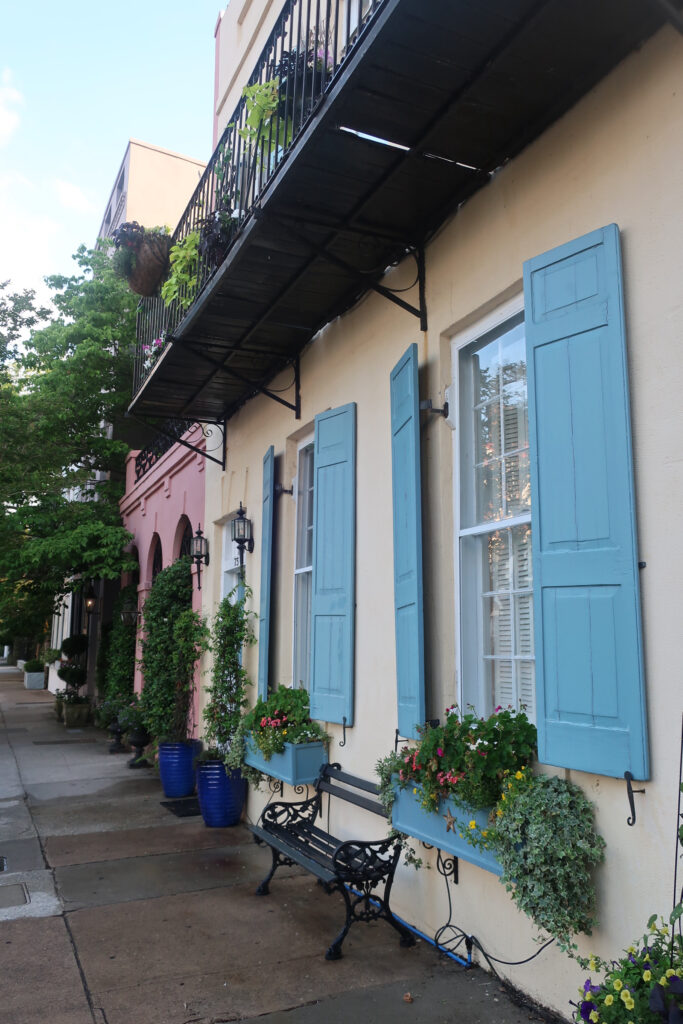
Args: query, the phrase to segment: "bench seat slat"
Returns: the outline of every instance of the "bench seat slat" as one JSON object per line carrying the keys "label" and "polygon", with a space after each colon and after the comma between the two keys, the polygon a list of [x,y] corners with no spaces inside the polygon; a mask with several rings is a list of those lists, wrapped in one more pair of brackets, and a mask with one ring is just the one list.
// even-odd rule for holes
{"label": "bench seat slat", "polygon": [[307,870],[323,881],[330,883],[335,880],[335,874],[330,869],[325,867],[298,849],[293,849],[292,845],[273,831],[263,829],[255,825],[250,825],[250,830],[267,844],[275,848],[286,857],[290,857]]}

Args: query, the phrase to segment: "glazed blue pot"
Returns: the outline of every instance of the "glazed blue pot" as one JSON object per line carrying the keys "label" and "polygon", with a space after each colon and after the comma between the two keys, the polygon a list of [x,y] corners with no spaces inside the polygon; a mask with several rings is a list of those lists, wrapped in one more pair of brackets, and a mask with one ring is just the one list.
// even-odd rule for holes
{"label": "glazed blue pot", "polygon": [[238,769],[228,771],[222,761],[204,761],[197,763],[196,775],[197,779],[197,790],[202,816],[207,827],[232,827],[239,823],[246,796],[247,784]]}
{"label": "glazed blue pot", "polygon": [[189,742],[164,742],[159,744],[159,767],[164,794],[168,798],[180,798],[193,794],[195,781],[193,766],[193,760],[196,755],[194,744]]}

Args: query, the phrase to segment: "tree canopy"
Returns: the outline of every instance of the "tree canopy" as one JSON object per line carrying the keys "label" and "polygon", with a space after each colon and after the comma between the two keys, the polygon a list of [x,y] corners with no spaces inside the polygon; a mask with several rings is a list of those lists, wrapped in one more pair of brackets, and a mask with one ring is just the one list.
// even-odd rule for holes
{"label": "tree canopy", "polygon": [[107,252],[80,248],[74,258],[79,272],[70,277],[56,276],[45,279],[52,292],[53,311],[38,306],[33,291],[12,292],[7,282],[0,284],[0,483],[0,635],[40,635],[58,599],[91,578],[117,578],[128,562],[124,549],[129,537],[120,522],[118,502],[123,490],[126,451],[124,415],[130,397],[135,336],[136,298],[114,273]]}

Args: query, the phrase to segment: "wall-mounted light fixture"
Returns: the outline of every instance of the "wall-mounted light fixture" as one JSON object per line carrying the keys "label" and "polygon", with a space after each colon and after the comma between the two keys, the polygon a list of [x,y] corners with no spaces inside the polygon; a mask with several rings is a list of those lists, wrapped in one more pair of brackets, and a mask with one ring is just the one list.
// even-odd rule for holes
{"label": "wall-mounted light fixture", "polygon": [[126,626],[131,627],[137,625],[138,614],[137,603],[129,597],[124,603],[121,609],[120,615],[122,623]]}
{"label": "wall-mounted light fixture", "polygon": [[235,517],[231,522],[231,537],[233,542],[237,544],[239,551],[240,578],[244,580],[244,554],[245,548],[252,554],[254,547],[254,543],[252,525],[252,521],[246,517],[246,510],[240,500],[240,505]]}
{"label": "wall-mounted light fixture", "polygon": [[209,546],[208,541],[203,535],[199,524],[195,534],[192,538],[190,549],[191,558],[195,562],[197,569],[198,589],[201,589],[201,567],[202,563],[208,566],[209,562]]}
{"label": "wall-mounted light fixture", "polygon": [[92,579],[89,586],[89,587],[84,596],[84,602],[86,613],[89,617],[95,610],[97,601],[97,596],[93,586]]}

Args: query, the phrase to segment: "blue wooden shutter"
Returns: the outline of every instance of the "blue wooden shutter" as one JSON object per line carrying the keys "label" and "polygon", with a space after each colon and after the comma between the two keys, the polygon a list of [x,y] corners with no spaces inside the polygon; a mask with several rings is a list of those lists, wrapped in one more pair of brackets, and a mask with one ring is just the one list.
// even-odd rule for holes
{"label": "blue wooden shutter", "polygon": [[405,737],[417,737],[417,727],[425,722],[424,643],[423,604],[420,439],[417,344],[412,344],[391,372],[390,381],[391,409],[394,558],[394,587],[398,720],[399,733]]}
{"label": "blue wooden shutter", "polygon": [[312,718],[330,722],[341,722],[345,716],[349,726],[353,724],[354,698],[355,568],[355,505],[356,403],[325,412],[315,417],[314,452],[314,526],[312,571],[311,676],[310,704]]}
{"label": "blue wooden shutter", "polygon": [[526,262],[524,269],[525,319],[528,364],[534,590],[539,744],[540,762],[614,776],[630,770],[637,779],[648,778],[648,758],[624,316],[618,227],[610,225]]}
{"label": "blue wooden shutter", "polygon": [[261,532],[261,569],[259,625],[258,695],[266,700],[268,692],[271,586],[272,564],[274,480],[274,447],[270,446],[263,459],[263,482]]}

